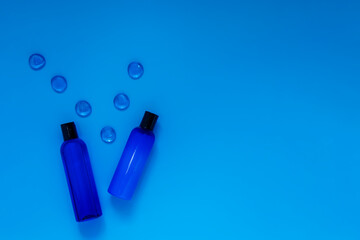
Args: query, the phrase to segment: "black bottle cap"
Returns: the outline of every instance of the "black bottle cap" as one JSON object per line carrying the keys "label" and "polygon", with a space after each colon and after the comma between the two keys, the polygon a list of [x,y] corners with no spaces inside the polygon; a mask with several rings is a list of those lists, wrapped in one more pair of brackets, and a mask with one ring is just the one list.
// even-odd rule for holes
{"label": "black bottle cap", "polygon": [[75,124],[73,123],[75,122],[71,122],[63,124],[62,123],[61,127],[64,140],[65,141],[72,139],[74,139],[78,138],[78,136]]}
{"label": "black bottle cap", "polygon": [[158,115],[152,113],[147,111],[145,111],[145,113],[141,122],[140,127],[144,129],[152,131],[155,125],[158,118]]}

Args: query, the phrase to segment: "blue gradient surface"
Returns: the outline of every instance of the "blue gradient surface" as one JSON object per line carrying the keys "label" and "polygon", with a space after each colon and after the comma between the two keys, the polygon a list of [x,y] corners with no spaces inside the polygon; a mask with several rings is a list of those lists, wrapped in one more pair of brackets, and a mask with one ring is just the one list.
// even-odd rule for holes
{"label": "blue gradient surface", "polygon": [[[312,1],[306,0],[284,1],[143,1],[8,1],[0,1],[0,82],[1,135],[0,154],[0,239],[285,239],[342,239],[360,239],[360,110],[360,26],[360,1]],[[62,140],[60,124],[75,120],[79,134],[88,147],[103,213],[99,219],[78,224],[74,219],[60,154]],[[114,198],[107,193],[107,188],[131,130],[138,125],[145,110],[157,113],[160,117],[155,129],[156,141],[147,166],[133,199],[128,202]],[[84,98],[92,105],[92,114],[87,118],[80,118],[74,111],[76,102]],[[50,82],[54,75],[64,75],[68,84],[66,91],[59,95],[52,90]],[[113,99],[118,92],[126,93],[132,102],[127,110],[119,111],[114,108]],[[144,75],[138,80],[130,79],[127,72],[128,63],[138,61],[144,65]],[[44,54],[46,65],[41,71],[33,71],[27,62],[32,53]],[[117,138],[113,144],[104,144],[99,136],[102,127],[110,125],[116,130]]]}

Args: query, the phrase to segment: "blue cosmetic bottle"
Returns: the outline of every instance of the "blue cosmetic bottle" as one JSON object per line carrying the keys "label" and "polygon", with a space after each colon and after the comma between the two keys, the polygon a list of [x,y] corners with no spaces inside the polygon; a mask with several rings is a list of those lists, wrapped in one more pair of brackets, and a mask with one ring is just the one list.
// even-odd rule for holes
{"label": "blue cosmetic bottle", "polygon": [[64,141],[61,147],[61,154],[65,171],[73,207],[75,215],[76,221],[81,222],[90,219],[96,218],[102,215],[100,204],[96,188],[88,152],[86,145],[78,136],[74,122],[69,122],[71,123],[62,124],[61,127],[64,139]]}
{"label": "blue cosmetic bottle", "polygon": [[155,139],[154,133],[152,131],[154,127],[158,117],[157,115],[146,111],[139,127],[134,128],[131,133],[127,142],[124,150],[109,187],[108,192],[114,196],[120,198],[127,200],[130,200],[135,190],[137,184],[142,173],[148,157],[153,146]]}

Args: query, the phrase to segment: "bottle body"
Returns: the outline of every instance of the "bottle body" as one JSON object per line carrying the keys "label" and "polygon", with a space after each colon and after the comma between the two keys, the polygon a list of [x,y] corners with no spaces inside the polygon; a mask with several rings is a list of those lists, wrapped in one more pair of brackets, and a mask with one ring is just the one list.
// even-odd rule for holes
{"label": "bottle body", "polygon": [[123,199],[130,200],[134,192],[136,187],[144,168],[154,143],[155,139],[154,133],[150,130],[145,129],[138,127],[133,129],[126,144],[126,145],[109,187],[108,192],[115,196]]}
{"label": "bottle body", "polygon": [[61,154],[68,184],[76,220],[77,222],[83,221],[101,216],[102,213],[98,196],[88,153],[86,145],[80,138],[74,138],[64,142],[61,147]]}

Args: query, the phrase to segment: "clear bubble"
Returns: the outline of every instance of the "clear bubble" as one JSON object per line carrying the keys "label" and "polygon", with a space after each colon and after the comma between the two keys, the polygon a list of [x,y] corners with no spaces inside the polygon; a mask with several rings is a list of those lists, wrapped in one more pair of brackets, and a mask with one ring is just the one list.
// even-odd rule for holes
{"label": "clear bubble", "polygon": [[120,93],[116,95],[113,101],[114,103],[115,108],[117,108],[119,110],[125,110],[129,107],[130,101],[127,95],[123,93]]}
{"label": "clear bubble", "polygon": [[100,136],[101,134],[101,139],[106,143],[110,143],[114,142],[116,138],[116,134],[115,130],[112,127],[108,126],[104,126],[106,127],[102,128],[101,132]]}
{"label": "clear bubble", "polygon": [[75,107],[76,112],[78,116],[82,117],[86,117],[90,115],[92,113],[92,109],[90,104],[86,101],[84,100],[82,100],[78,102],[77,103]]}
{"label": "clear bubble", "polygon": [[56,75],[58,76],[54,76],[51,80],[51,85],[54,91],[58,93],[61,93],[65,91],[67,87],[67,83],[66,79],[62,76]]}
{"label": "clear bubble", "polygon": [[141,63],[137,62],[131,62],[128,67],[128,72],[129,76],[133,79],[138,79],[143,75],[144,71],[144,69]]}
{"label": "clear bubble", "polygon": [[46,62],[45,57],[40,54],[32,54],[29,58],[29,63],[30,67],[34,70],[39,70],[43,68],[45,66]]}

